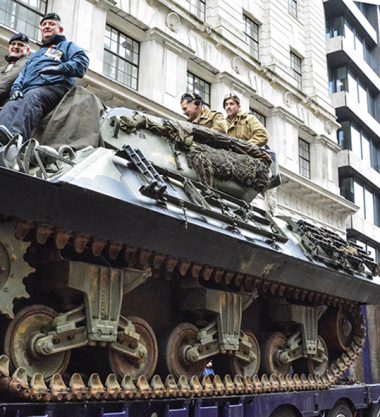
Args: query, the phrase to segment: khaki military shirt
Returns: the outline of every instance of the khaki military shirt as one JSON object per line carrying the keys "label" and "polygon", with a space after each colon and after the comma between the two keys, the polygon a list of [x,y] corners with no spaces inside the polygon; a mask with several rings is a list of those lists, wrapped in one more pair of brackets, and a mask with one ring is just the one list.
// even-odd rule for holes
{"label": "khaki military shirt", "polygon": [[238,112],[232,119],[227,118],[228,129],[227,130],[228,135],[255,144],[260,147],[264,146],[268,140],[268,134],[266,129],[260,122],[256,117],[249,113]]}
{"label": "khaki military shirt", "polygon": [[204,107],[201,113],[193,122],[194,124],[198,124],[206,127],[223,133],[227,133],[227,123],[222,114],[222,113],[208,109],[207,107]]}
{"label": "khaki military shirt", "polygon": [[9,64],[5,59],[1,64],[0,69],[0,107],[4,105],[7,100],[8,102],[10,89],[12,85],[20,73],[23,69],[28,58],[26,57],[22,57],[13,64]]}

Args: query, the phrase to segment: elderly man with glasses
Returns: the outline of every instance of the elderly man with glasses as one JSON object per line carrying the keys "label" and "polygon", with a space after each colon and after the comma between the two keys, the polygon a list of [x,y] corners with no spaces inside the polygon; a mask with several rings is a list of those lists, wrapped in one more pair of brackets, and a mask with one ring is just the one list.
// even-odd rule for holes
{"label": "elderly man with glasses", "polygon": [[195,93],[186,93],[181,96],[180,102],[183,112],[189,122],[200,125],[219,132],[227,133],[227,124],[223,117],[221,113],[210,109],[205,105],[203,99],[199,94]]}
{"label": "elderly man with glasses", "polygon": [[227,131],[228,135],[254,144],[260,147],[264,146],[268,140],[268,134],[265,128],[256,117],[249,113],[245,113],[241,111],[240,100],[238,96],[232,93],[230,93],[224,97],[223,106],[227,114],[226,120],[228,125]]}

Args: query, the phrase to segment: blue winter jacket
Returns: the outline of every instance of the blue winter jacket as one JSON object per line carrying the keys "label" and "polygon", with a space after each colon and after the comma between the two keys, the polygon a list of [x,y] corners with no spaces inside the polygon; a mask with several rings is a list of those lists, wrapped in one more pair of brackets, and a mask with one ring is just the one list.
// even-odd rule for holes
{"label": "blue winter jacket", "polygon": [[[11,87],[10,96],[17,90],[25,92],[34,88],[46,85],[57,85],[70,88],[74,86],[75,82],[75,78],[84,76],[89,64],[89,59],[84,51],[78,47],[75,43],[66,40],[65,36],[61,35],[55,35],[49,42],[42,44],[41,48],[30,57],[26,64],[24,69],[19,75]],[[49,66],[59,66],[63,75],[40,75],[39,71]]]}

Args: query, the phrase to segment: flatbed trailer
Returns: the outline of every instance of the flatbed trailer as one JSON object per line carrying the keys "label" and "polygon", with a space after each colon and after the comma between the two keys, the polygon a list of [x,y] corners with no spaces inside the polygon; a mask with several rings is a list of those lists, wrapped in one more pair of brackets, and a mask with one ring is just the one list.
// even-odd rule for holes
{"label": "flatbed trailer", "polygon": [[276,393],[219,397],[205,397],[182,399],[161,399],[122,401],[73,402],[23,403],[0,403],[0,417],[302,417],[325,417],[380,417],[380,384],[355,384],[353,385],[335,386],[328,390],[323,390]]}

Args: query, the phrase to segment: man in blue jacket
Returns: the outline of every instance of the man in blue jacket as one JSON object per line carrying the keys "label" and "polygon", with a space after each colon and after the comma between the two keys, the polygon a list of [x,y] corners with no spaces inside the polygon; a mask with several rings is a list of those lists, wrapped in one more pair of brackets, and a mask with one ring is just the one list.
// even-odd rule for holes
{"label": "man in blue jacket", "polygon": [[33,130],[43,117],[56,106],[67,91],[75,85],[75,78],[84,76],[89,64],[89,60],[85,52],[75,44],[66,40],[62,34],[63,30],[60,17],[55,13],[49,13],[43,17],[40,23],[40,28],[42,39],[40,49],[31,56],[23,70],[13,84],[10,91],[10,100],[3,108],[0,113],[0,143],[5,144],[15,135],[20,134],[24,140],[29,139]]}

